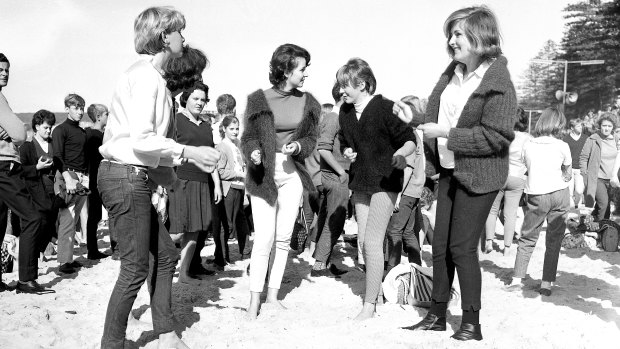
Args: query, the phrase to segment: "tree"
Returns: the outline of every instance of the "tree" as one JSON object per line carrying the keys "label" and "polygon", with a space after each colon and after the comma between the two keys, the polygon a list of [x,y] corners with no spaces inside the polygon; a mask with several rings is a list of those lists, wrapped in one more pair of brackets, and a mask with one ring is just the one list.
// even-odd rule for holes
{"label": "tree", "polygon": [[567,114],[575,116],[584,115],[588,109],[602,110],[608,104],[612,104],[620,86],[620,0],[616,0],[603,3],[599,0],[570,4],[565,8],[567,23],[567,29],[561,42],[562,52],[557,59],[574,60],[604,60],[605,64],[587,66],[573,65],[569,71],[567,81],[567,90],[579,93],[579,99],[576,105],[567,109]]}
{"label": "tree", "polygon": [[[562,89],[563,79],[563,73],[557,64],[543,64],[530,62],[528,69],[521,75],[522,83],[519,87],[520,102],[518,103],[525,109],[543,109],[549,106],[557,103],[554,94],[557,89]],[[548,40],[544,46],[533,59],[555,60],[560,54],[558,45],[552,40]]]}

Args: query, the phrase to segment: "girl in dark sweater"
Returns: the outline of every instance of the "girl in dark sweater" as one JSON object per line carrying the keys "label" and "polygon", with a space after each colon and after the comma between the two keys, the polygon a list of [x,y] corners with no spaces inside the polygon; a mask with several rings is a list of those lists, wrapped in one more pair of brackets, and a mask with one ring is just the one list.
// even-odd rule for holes
{"label": "girl in dark sweater", "polygon": [[[179,282],[196,284],[200,282],[197,276],[188,271],[195,251],[197,238],[200,231],[205,231],[210,227],[213,217],[217,214],[216,205],[222,198],[219,175],[215,168],[209,174],[192,164],[186,163],[177,167],[176,173],[179,180],[170,191],[170,234],[182,234],[181,265],[179,275]],[[200,114],[208,100],[208,87],[200,82],[196,82],[193,86],[185,90],[180,96],[180,105],[185,108],[176,115],[175,121],[177,142],[185,145],[214,147],[210,122],[202,120]]]}
{"label": "girl in dark sweater", "polygon": [[373,96],[376,86],[374,74],[368,64],[360,58],[353,58],[337,71],[337,79],[345,102],[339,114],[341,147],[344,156],[351,161],[349,188],[353,191],[352,200],[355,206],[356,217],[358,224],[358,244],[361,248],[366,268],[366,291],[363,308],[354,320],[364,320],[373,316],[376,309],[376,304],[380,291],[384,268],[383,244],[386,230],[393,210],[397,195],[402,188],[403,170],[406,166],[405,158],[415,150],[415,137],[411,129],[403,122],[392,115],[393,102],[384,98],[380,95]]}

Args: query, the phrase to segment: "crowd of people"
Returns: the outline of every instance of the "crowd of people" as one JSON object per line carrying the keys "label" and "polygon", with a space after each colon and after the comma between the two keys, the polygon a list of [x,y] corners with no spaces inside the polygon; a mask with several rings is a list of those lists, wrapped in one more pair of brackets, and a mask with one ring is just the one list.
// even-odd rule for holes
{"label": "crowd of people", "polygon": [[[239,260],[249,259],[249,320],[260,317],[261,296],[267,283],[266,302],[284,309],[279,293],[297,220],[303,216],[313,262],[309,276],[338,278],[348,271],[333,260],[332,253],[349,215],[357,221],[357,268],[365,274],[363,305],[354,320],[370,319],[383,299],[382,280],[406,253],[409,263],[422,264],[421,246],[426,239],[432,246],[433,283],[430,308],[422,320],[405,329],[416,331],[446,331],[446,313],[456,272],[459,277],[462,321],[452,338],[459,340],[481,340],[481,272],[477,253],[493,251],[496,221],[503,211],[504,236],[500,251],[509,257],[514,238],[518,240],[511,288],[520,287],[544,221],[548,221],[541,295],[551,296],[568,211],[582,202],[593,209],[596,220],[609,219],[614,187],[619,187],[620,154],[616,135],[617,115],[611,112],[570,120],[568,132],[562,108],[551,107],[543,111],[531,134],[527,132],[528,118],[517,105],[517,97],[502,51],[497,18],[486,6],[458,9],[446,19],[443,29],[452,63],[445,69],[427,101],[411,95],[394,102],[376,93],[377,79],[367,61],[353,57],[336,71],[331,103],[320,104],[310,93],[302,91],[312,54],[296,44],[277,46],[269,63],[269,88],[249,94],[243,119],[236,118],[236,99],[228,93],[217,97],[215,117],[205,114],[210,89],[201,79],[208,62],[204,52],[184,45],[185,17],[168,6],[145,9],[134,21],[135,52],[146,56],[127,69],[117,83],[110,106],[92,104],[85,110],[92,123],[84,129],[81,124],[86,103],[78,94],[69,94],[64,101],[67,120],[56,126],[56,115],[44,109],[32,117],[33,140],[26,141],[24,125],[11,110],[1,90],[8,85],[9,59],[0,53],[0,225],[6,225],[8,208],[19,220],[19,276],[15,292],[43,294],[55,291],[36,282],[39,256],[51,248],[57,250],[58,273],[74,274],[82,265],[74,259],[74,242],[86,242],[88,259],[95,260],[117,255],[121,268],[108,305],[100,347],[123,348],[129,313],[143,282],[148,282],[154,330],[162,347],[188,348],[173,330],[171,285],[179,262],[179,282],[196,286],[230,263],[229,239],[237,239]],[[110,254],[99,251],[97,230],[104,206],[107,212],[111,246]],[[210,235],[216,244],[212,270],[204,266],[200,253]],[[517,215],[522,205],[524,213],[522,226],[518,228]],[[0,292],[12,289],[0,280]]]}

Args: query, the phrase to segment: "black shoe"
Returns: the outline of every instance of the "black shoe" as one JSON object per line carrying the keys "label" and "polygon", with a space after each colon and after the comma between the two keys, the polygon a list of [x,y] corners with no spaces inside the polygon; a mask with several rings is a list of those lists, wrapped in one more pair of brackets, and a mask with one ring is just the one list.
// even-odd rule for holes
{"label": "black shoe", "polygon": [[205,268],[201,265],[199,266],[194,268],[190,268],[189,271],[189,273],[197,276],[205,275],[206,276],[211,276],[216,274],[216,272]]}
{"label": "black shoe", "polygon": [[58,269],[58,272],[66,274],[71,274],[76,272],[76,269],[70,264],[72,263],[67,263],[60,265]]}
{"label": "black shoe", "polygon": [[546,288],[540,288],[538,292],[542,295],[545,296],[549,296],[553,293],[552,292],[550,289]]}
{"label": "black shoe", "polygon": [[0,292],[7,291],[11,290],[11,289],[8,285],[1,281],[0,282]]}
{"label": "black shoe", "polygon": [[452,338],[463,341],[472,340],[477,340],[479,341],[483,339],[481,332],[481,328],[479,324],[476,325],[467,323],[462,323],[460,327],[451,337]]}
{"label": "black shoe", "polygon": [[30,281],[24,282],[18,281],[16,288],[16,293],[41,294],[51,293],[55,293],[55,291],[51,289],[48,289],[40,285],[35,281]]}
{"label": "black shoe", "polygon": [[427,313],[427,315],[418,323],[412,326],[402,328],[405,329],[415,331],[446,331],[446,317],[439,317],[431,313]]}
{"label": "black shoe", "polygon": [[326,268],[324,269],[318,270],[312,269],[310,275],[312,277],[321,277],[336,278],[340,278],[340,276],[335,274],[330,271],[331,270]]}
{"label": "black shoe", "polygon": [[87,254],[87,258],[90,260],[96,260],[103,259],[109,257],[109,255],[101,252],[99,251],[95,251],[97,252],[89,253]]}
{"label": "black shoe", "polygon": [[68,264],[72,267],[72,268],[77,269],[82,267],[83,265],[79,262],[75,260]]}
{"label": "black shoe", "polygon": [[340,269],[333,264],[331,264],[329,268],[329,271],[333,274],[337,276],[339,276],[347,273],[349,271],[341,269]]}

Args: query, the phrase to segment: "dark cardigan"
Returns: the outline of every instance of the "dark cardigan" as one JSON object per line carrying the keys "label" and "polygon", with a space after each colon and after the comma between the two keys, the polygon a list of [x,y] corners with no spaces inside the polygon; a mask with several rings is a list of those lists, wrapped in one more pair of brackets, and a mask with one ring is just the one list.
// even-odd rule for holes
{"label": "dark cardigan", "polygon": [[[53,194],[53,175],[56,171],[55,166],[40,170],[35,169],[39,159],[35,143],[37,141],[33,139],[22,144],[19,149],[21,162],[23,170],[23,176],[25,180],[27,189],[31,196],[35,204],[41,210],[47,211],[52,209],[52,201],[49,194]],[[54,154],[52,145],[50,142],[48,152],[50,156]],[[48,185],[46,186],[46,181]]]}
{"label": "dark cardigan", "polygon": [[[271,205],[276,205],[278,190],[274,180],[275,170],[276,134],[273,114],[262,90],[258,90],[248,96],[245,114],[244,132],[241,138],[241,150],[247,162],[247,172],[245,180],[246,189],[248,193],[266,200]],[[299,124],[291,140],[299,143],[301,147],[300,151],[292,157],[305,190],[312,192],[316,191],[311,178],[304,165],[304,159],[312,153],[316,145],[321,106],[311,94],[305,92],[306,100],[302,120]],[[262,163],[257,166],[250,159],[250,154],[258,148],[262,153]]]}
{"label": "dark cardigan", "polygon": [[[482,194],[501,189],[504,185],[508,175],[509,155],[509,146],[514,138],[514,125],[516,121],[516,112],[517,106],[516,93],[506,66],[508,60],[500,55],[486,71],[478,88],[472,93],[463,109],[456,126],[450,130],[447,146],[449,150],[453,151],[455,159],[454,176],[461,185],[468,191],[475,194]],[[414,125],[429,122],[437,123],[440,103],[440,97],[454,75],[454,70],[458,62],[453,61],[443,73],[432,92],[427,105],[427,111],[423,119],[413,120]],[[431,151],[429,158],[437,170],[439,167],[439,162],[436,139],[424,139]]]}
{"label": "dark cardigan", "polygon": [[361,191],[373,193],[382,192],[400,192],[402,188],[403,171],[393,168],[391,164],[393,154],[408,141],[416,142],[414,133],[408,125],[393,115],[393,102],[379,95],[375,95],[368,103],[358,121],[354,104],[344,104],[340,110],[339,120],[340,126],[339,136],[341,151],[350,146],[358,154],[355,162],[351,162],[349,188],[354,191]]}

